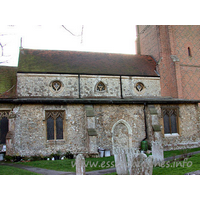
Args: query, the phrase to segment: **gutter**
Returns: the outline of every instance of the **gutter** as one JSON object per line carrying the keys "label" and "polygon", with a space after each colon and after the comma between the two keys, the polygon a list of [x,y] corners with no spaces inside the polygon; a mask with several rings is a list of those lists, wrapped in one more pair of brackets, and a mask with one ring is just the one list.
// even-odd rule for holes
{"label": "gutter", "polygon": [[144,103],[149,104],[196,104],[200,103],[200,100],[187,100],[183,99],[163,98],[141,98],[125,99],[127,98],[121,99],[114,99],[106,98],[102,99],[96,98],[97,99],[92,98],[78,99],[80,98],[75,99],[71,98],[17,98],[9,99],[3,98],[5,99],[0,98],[0,103],[4,103],[21,104],[146,104]]}
{"label": "gutter", "polygon": [[142,141],[146,140],[148,137],[147,126],[146,113],[146,103],[144,103],[144,110],[143,108],[144,112],[144,118],[145,128],[145,132],[146,136],[145,137]]}

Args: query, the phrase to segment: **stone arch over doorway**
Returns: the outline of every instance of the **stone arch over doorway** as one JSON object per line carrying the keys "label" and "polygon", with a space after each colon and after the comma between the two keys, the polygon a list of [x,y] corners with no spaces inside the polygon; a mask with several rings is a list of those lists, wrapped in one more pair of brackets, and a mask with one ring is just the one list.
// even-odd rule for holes
{"label": "stone arch over doorway", "polygon": [[132,146],[132,129],[128,122],[122,119],[120,119],[114,124],[111,131],[112,135],[112,145],[113,153],[115,148],[125,148],[123,149],[131,148]]}

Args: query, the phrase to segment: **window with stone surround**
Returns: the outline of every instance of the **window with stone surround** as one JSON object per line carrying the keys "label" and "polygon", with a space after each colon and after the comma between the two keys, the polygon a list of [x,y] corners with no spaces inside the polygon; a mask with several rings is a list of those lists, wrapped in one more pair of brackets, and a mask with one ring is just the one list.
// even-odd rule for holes
{"label": "window with stone surround", "polygon": [[63,131],[64,111],[46,111],[46,124],[47,136],[47,140],[62,140],[63,138]]}
{"label": "window with stone surround", "polygon": [[106,88],[105,84],[101,81],[97,83],[96,87],[96,91],[99,92],[103,92],[107,89]]}
{"label": "window with stone surround", "polygon": [[162,107],[162,113],[164,129],[164,134],[172,134],[170,135],[178,134],[179,132],[178,127],[179,129],[178,125],[179,111],[178,107]]}
{"label": "window with stone surround", "polygon": [[137,92],[141,92],[144,88],[144,84],[140,82],[138,82],[135,87],[137,91]]}
{"label": "window with stone surround", "polygon": [[52,92],[57,93],[62,91],[63,90],[63,86],[64,86],[62,82],[58,80],[55,80],[50,83],[50,88]]}

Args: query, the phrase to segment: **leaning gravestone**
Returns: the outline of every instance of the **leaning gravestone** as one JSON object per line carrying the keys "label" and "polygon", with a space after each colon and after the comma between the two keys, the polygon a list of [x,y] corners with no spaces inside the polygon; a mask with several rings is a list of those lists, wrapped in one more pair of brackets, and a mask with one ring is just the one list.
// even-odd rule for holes
{"label": "leaning gravestone", "polygon": [[125,151],[121,150],[118,151],[118,152],[114,154],[115,162],[116,171],[118,175],[128,175],[128,169],[127,164]]}
{"label": "leaning gravestone", "polygon": [[85,159],[83,155],[82,154],[78,154],[76,157],[76,175],[85,175]]}
{"label": "leaning gravestone", "polygon": [[[153,157],[151,156],[147,157],[146,154],[142,153],[138,153],[140,152],[136,149],[129,149],[126,153],[122,150],[123,151],[118,151],[114,153],[115,161],[116,171],[118,175],[128,175],[126,174],[135,175],[152,175],[153,169]],[[127,157],[127,161],[126,159]]]}
{"label": "leaning gravestone", "polygon": [[162,162],[164,160],[164,156],[162,143],[156,141],[155,143],[153,140],[152,145],[152,155],[155,163],[156,162]]}

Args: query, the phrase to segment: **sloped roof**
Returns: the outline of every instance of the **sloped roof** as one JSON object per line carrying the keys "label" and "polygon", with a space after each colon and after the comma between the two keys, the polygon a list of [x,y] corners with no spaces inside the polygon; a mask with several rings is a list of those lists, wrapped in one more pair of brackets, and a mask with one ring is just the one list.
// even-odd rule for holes
{"label": "sloped roof", "polygon": [[15,96],[16,92],[16,82],[17,80],[16,75],[17,71],[17,67],[1,66],[0,67],[0,98],[10,98]]}
{"label": "sloped roof", "polygon": [[85,74],[110,75],[150,76],[158,76],[155,72],[156,67],[156,63],[151,56],[141,55],[118,54],[108,53],[81,52],[75,51],[68,51],[46,50],[41,50],[21,49],[19,59],[18,72],[22,72],[55,73],[62,73]]}

